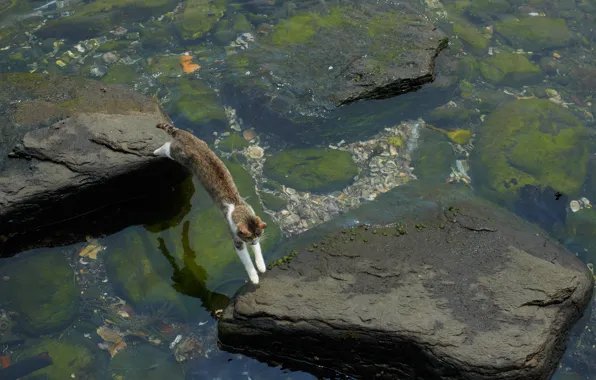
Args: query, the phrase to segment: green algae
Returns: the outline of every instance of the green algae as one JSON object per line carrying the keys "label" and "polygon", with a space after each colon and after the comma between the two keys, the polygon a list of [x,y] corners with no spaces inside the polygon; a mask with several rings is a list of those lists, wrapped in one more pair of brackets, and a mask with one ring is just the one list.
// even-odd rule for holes
{"label": "green algae", "polygon": [[111,379],[142,380],[181,380],[185,379],[183,368],[174,358],[169,352],[161,350],[156,347],[150,346],[146,344],[142,344],[134,346],[130,346],[121,351],[110,361],[109,370]]}
{"label": "green algae", "polygon": [[109,67],[107,75],[102,78],[102,82],[109,84],[132,84],[136,79],[138,75],[133,68],[128,65],[124,64],[116,64],[116,65]]}
{"label": "green algae", "polygon": [[99,355],[93,350],[91,341],[85,341],[81,338],[69,337],[58,338],[48,337],[34,342],[29,346],[24,349],[19,351],[16,362],[38,355],[43,352],[47,352],[52,360],[52,365],[36,371],[30,376],[23,377],[23,379],[57,379],[86,378],[91,371]]}
{"label": "green algae", "polygon": [[242,135],[234,132],[229,135],[230,136],[225,137],[219,142],[218,147],[221,151],[228,152],[240,151],[249,146],[249,142],[244,139]]}
{"label": "green algae", "polygon": [[193,40],[201,37],[212,29],[215,25],[223,16],[225,12],[226,0],[188,0],[182,13],[181,19],[176,23],[182,37],[186,40]]}
{"label": "green algae", "polygon": [[418,147],[412,154],[412,165],[414,168],[414,174],[421,180],[431,183],[444,183],[451,171],[451,165],[455,162],[455,157],[452,146],[440,136],[442,135],[431,130],[426,130],[421,131],[421,135]]}
{"label": "green algae", "polygon": [[189,120],[194,123],[200,124],[209,122],[213,120],[226,120],[225,112],[220,102],[217,94],[204,82],[200,80],[188,78],[183,78],[177,82],[179,94],[174,101],[173,108],[174,112],[182,115]]}
{"label": "green algae", "polygon": [[545,17],[523,17],[509,19],[495,24],[496,31],[516,47],[520,47],[529,51],[537,51],[545,49],[550,49],[567,45],[572,36],[567,27],[565,20],[561,19]]}
{"label": "green algae", "polygon": [[542,78],[542,72],[540,68],[532,63],[524,56],[520,54],[510,53],[500,53],[480,62],[480,71],[485,79],[493,83],[499,83],[515,85],[524,85],[538,83]]}
{"label": "green algae", "polygon": [[123,299],[140,308],[149,307],[160,307],[167,303],[177,307],[178,311],[185,314],[186,310],[178,294],[165,279],[160,276],[156,266],[161,258],[157,249],[157,244],[152,241],[149,234],[131,229],[122,233],[115,237],[115,241],[108,244],[115,247],[107,252],[107,267],[108,275]]}
{"label": "green algae", "polygon": [[3,272],[10,273],[10,281],[0,281],[0,294],[2,294],[3,301],[10,305],[10,309],[19,313],[18,328],[32,335],[38,335],[62,329],[68,326],[78,314],[79,294],[74,282],[74,274],[66,258],[59,252],[46,252],[42,250],[18,260],[10,262],[2,267]]}
{"label": "green algae", "polygon": [[454,23],[453,28],[454,33],[460,38],[476,52],[483,53],[487,51],[489,44],[490,39],[483,34],[475,27],[463,21],[458,21]]}
{"label": "green algae", "polygon": [[270,38],[272,43],[278,45],[282,45],[299,43],[303,43],[308,41],[318,33],[322,28],[338,27],[349,22],[344,17],[344,9],[340,8],[332,8],[325,14],[321,14],[317,12],[304,12],[293,16],[288,19],[283,20],[274,27]]}
{"label": "green algae", "polygon": [[288,202],[284,199],[282,198],[269,193],[263,192],[260,195],[262,201],[265,206],[269,209],[275,211],[280,211],[286,207]]}
{"label": "green algae", "polygon": [[280,152],[267,159],[265,163],[264,170],[266,176],[297,190],[306,191],[327,191],[340,190],[347,186],[358,173],[358,169],[349,153],[338,150],[316,149],[297,149]]}
{"label": "green algae", "polygon": [[131,44],[131,41],[127,40],[112,40],[106,42],[100,46],[96,49],[97,52],[101,52],[103,53],[113,51],[117,51],[125,49]]}
{"label": "green algae", "polygon": [[181,57],[178,55],[170,55],[166,56],[157,56],[146,59],[148,64],[147,71],[153,74],[157,74],[161,73],[162,76],[168,78],[174,78],[182,76],[184,74],[182,69],[181,62]]}
{"label": "green algae", "polygon": [[488,116],[480,132],[477,145],[478,165],[471,165],[482,185],[483,189],[493,194],[496,198],[507,201],[513,197],[517,189],[526,185],[547,185],[566,194],[576,194],[582,186],[586,175],[588,155],[585,128],[571,112],[547,100],[539,99],[530,99],[517,101],[503,105]]}
{"label": "green algae", "polygon": [[403,146],[403,142],[404,143],[402,138],[398,136],[391,136],[387,138],[387,142],[388,144],[397,148],[401,148]]}

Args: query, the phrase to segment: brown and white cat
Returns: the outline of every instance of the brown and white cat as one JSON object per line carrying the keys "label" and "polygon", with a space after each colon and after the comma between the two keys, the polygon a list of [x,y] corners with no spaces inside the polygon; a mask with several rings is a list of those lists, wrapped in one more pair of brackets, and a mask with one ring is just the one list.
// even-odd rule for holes
{"label": "brown and white cat", "polygon": [[172,141],[167,142],[154,151],[154,155],[167,157],[183,165],[196,175],[204,187],[222,212],[228,223],[236,251],[252,283],[258,285],[259,277],[254,267],[247,248],[247,244],[252,247],[255,257],[256,266],[261,273],[265,273],[266,268],[261,250],[260,241],[267,225],[255,213],[252,207],[240,196],[231,174],[225,165],[209,147],[206,142],[199,139],[190,133],[179,129],[170,124],[160,123],[155,126],[165,131],[172,137]]}

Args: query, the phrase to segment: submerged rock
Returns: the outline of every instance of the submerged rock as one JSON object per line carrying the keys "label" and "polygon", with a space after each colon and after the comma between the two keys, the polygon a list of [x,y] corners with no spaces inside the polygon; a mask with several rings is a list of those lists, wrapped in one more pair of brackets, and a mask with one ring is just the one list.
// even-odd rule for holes
{"label": "submerged rock", "polygon": [[358,173],[358,169],[350,154],[344,151],[324,149],[297,149],[282,151],[267,159],[264,168],[265,176],[297,190],[324,191],[340,190],[349,184]]}
{"label": "submerged rock", "polygon": [[[377,200],[302,235],[285,246],[276,256],[287,255],[263,277],[258,287],[246,286],[225,310],[219,322],[219,339],[225,349],[315,372],[328,368],[365,378],[408,379],[528,379],[549,378],[565,346],[568,330],[581,315],[591,297],[594,281],[590,272],[578,259],[548,237],[545,232],[498,206],[447,185],[432,189],[418,181],[419,186],[406,185],[380,196]],[[371,228],[351,227],[355,221],[374,224]]]}
{"label": "submerged rock", "polygon": [[19,314],[16,319],[17,323],[16,329],[20,330],[32,335],[40,335],[66,328],[78,314],[79,294],[73,280],[74,274],[67,260],[62,253],[54,251],[50,253],[42,252],[33,252],[22,258],[11,262],[2,267],[3,273],[10,273],[10,279],[6,281],[0,281],[0,302]]}
{"label": "submerged rock", "polygon": [[559,47],[566,46],[573,36],[568,29],[565,20],[561,19],[545,17],[519,17],[511,18],[495,24],[496,31],[511,43],[516,48],[521,48],[528,51],[537,51]]}
{"label": "submerged rock", "polygon": [[500,200],[509,200],[515,197],[518,189],[527,185],[544,185],[566,194],[572,195],[579,191],[586,177],[588,154],[586,129],[572,113],[548,100],[532,99],[517,101],[503,105],[488,116],[480,129],[475,152],[476,163],[472,165],[474,176],[480,183],[480,188]]}
{"label": "submerged rock", "polygon": [[0,118],[0,234],[8,238],[7,244],[20,234],[31,234],[37,229],[108,205],[161,189],[171,192],[171,185],[180,182],[187,174],[181,167],[170,160],[154,157],[151,153],[169,139],[168,135],[155,127],[156,123],[169,121],[156,102],[123,87],[106,85],[93,80],[34,74],[14,73],[0,75],[0,98],[5,106]]}
{"label": "submerged rock", "polygon": [[171,354],[154,347],[143,344],[132,347],[128,347],[117,355],[110,362],[109,370],[111,377],[115,379],[122,378],[129,380],[160,380],[164,379],[179,380],[185,379],[183,367],[175,361]]}
{"label": "submerged rock", "polygon": [[241,85],[246,94],[263,100],[263,104],[279,114],[293,118],[319,116],[336,107],[364,99],[378,99],[389,98],[418,89],[423,85],[434,80],[434,61],[439,52],[447,46],[447,39],[444,34],[429,23],[423,14],[414,11],[418,5],[410,1],[381,3],[368,0],[364,2],[351,2],[346,6],[330,6],[324,5],[297,10],[293,15],[274,26],[269,34],[259,36],[254,43],[249,39],[246,45],[230,54],[226,60],[231,73],[226,77],[236,86]]}
{"label": "submerged rock", "polygon": [[543,76],[541,69],[537,66],[533,64],[524,56],[520,54],[510,53],[501,53],[493,56],[480,63],[480,71],[484,78],[489,81],[495,83],[499,83],[516,86],[524,85],[537,84],[542,80]]}

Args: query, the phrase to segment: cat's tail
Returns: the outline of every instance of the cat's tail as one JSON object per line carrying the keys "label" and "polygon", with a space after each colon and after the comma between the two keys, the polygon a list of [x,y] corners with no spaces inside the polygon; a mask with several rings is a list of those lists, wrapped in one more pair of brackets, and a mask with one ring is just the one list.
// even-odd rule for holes
{"label": "cat's tail", "polygon": [[175,137],[177,133],[180,130],[173,125],[169,123],[159,123],[155,126],[158,128],[163,130],[167,133],[173,137]]}

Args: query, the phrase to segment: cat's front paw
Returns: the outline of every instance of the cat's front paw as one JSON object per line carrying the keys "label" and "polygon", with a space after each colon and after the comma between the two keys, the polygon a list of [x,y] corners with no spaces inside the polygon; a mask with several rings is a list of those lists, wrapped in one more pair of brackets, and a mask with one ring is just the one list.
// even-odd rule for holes
{"label": "cat's front paw", "polygon": [[256,265],[259,272],[261,273],[265,273],[267,269],[265,264],[263,260],[262,259],[260,260],[258,259],[254,261],[256,261]]}
{"label": "cat's front paw", "polygon": [[253,269],[253,270],[249,272],[249,277],[252,284],[257,285],[258,285],[259,281],[259,277],[256,271],[256,270]]}

